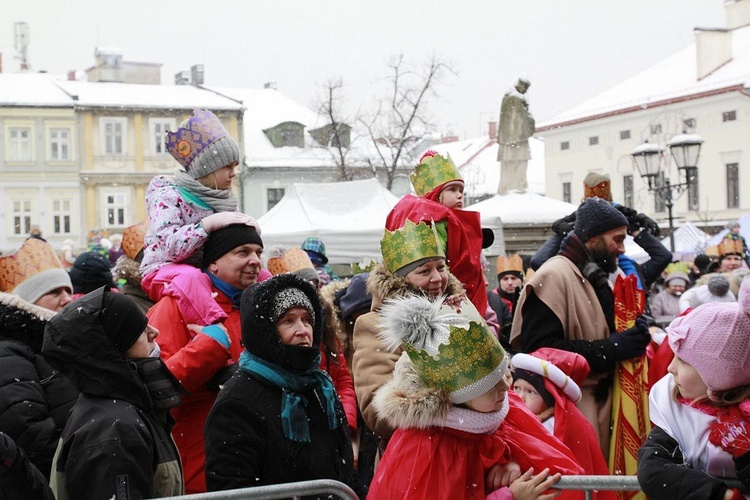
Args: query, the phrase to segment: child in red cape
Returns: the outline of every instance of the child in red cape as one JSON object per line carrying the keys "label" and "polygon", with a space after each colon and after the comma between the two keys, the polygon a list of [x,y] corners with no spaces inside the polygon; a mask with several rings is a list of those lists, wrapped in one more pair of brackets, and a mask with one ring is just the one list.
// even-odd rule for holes
{"label": "child in red cape", "polygon": [[[548,431],[568,446],[587,475],[609,475],[609,470],[592,426],[576,406],[582,396],[580,386],[591,371],[584,357],[576,353],[552,348],[541,348],[529,354],[520,353],[513,356],[511,361],[514,377],[514,391],[537,417]],[[618,496],[612,491],[598,491],[593,498],[614,500]]]}
{"label": "child in red cape", "polygon": [[391,211],[386,220],[386,230],[393,231],[402,227],[407,219],[415,223],[424,222],[431,225],[436,222],[436,228],[444,244],[448,265],[451,272],[463,284],[469,298],[484,317],[488,309],[487,291],[480,259],[484,241],[479,212],[463,211],[463,197],[464,181],[452,160],[430,150],[423,155],[414,172],[410,177],[417,196],[409,195],[404,196]]}
{"label": "child in red cape", "polygon": [[[404,352],[396,364],[392,379],[377,391],[373,403],[381,416],[397,428],[371,482],[368,498],[381,499],[547,499],[558,495],[544,492],[559,480],[559,474],[579,474],[583,472],[568,448],[544,429],[536,417],[527,410],[520,398],[508,391],[510,384],[508,356],[472,304],[465,300],[460,304],[460,315],[447,305],[418,296],[409,296],[386,302],[381,309],[383,324],[381,339],[390,351],[404,347]],[[584,498],[581,492],[565,491],[560,498]]]}

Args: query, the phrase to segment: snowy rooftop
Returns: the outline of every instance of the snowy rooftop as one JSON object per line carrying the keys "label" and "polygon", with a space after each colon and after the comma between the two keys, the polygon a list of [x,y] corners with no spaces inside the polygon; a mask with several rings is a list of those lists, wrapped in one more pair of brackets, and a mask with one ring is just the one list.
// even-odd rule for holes
{"label": "snowy rooftop", "polygon": [[74,101],[62,90],[57,86],[49,75],[36,73],[29,73],[9,74],[0,74],[0,105],[5,106],[63,107],[74,107]]}
{"label": "snowy rooftop", "polygon": [[738,85],[750,86],[750,26],[732,30],[732,59],[701,80],[697,80],[697,53],[695,41],[687,47],[638,74],[559,115],[543,123],[536,124],[539,129],[575,120],[638,106],[644,107],[650,104],[683,96],[692,95]]}
{"label": "snowy rooftop", "polygon": [[[497,159],[498,147],[497,141],[486,135],[460,141],[433,145],[429,148],[443,155],[449,155],[458,167],[466,184],[466,192],[469,197],[480,197],[497,193],[500,179],[500,164]],[[545,193],[544,150],[544,141],[537,138],[531,138],[529,142],[532,157],[528,164],[527,176],[528,190],[534,193],[541,194]]]}

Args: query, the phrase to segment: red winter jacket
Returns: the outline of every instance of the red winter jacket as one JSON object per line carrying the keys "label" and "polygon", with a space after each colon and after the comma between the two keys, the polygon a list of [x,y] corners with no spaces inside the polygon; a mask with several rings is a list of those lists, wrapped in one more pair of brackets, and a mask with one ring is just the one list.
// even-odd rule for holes
{"label": "red winter jacket", "polygon": [[186,494],[206,492],[204,426],[209,412],[218,394],[218,385],[213,378],[220,370],[237,361],[243,349],[241,339],[240,314],[238,309],[233,309],[230,299],[213,287],[213,292],[217,292],[216,301],[229,316],[223,323],[229,334],[231,345],[229,351],[207,335],[197,334],[188,330],[177,307],[177,300],[166,295],[148,311],[149,323],[160,331],[156,340],[161,350],[161,356],[171,371],[189,393],[188,397],[183,397],[182,404],[171,411],[175,424],[172,433],[182,461]]}

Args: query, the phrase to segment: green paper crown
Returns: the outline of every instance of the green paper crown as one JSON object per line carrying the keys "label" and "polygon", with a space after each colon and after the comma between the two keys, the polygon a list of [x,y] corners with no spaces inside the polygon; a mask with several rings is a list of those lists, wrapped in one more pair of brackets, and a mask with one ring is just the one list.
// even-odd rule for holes
{"label": "green paper crown", "polygon": [[393,232],[386,230],[381,242],[381,251],[386,268],[392,273],[405,266],[424,258],[437,257],[445,257],[443,246],[435,229],[424,222],[416,224],[408,219],[404,226]]}
{"label": "green paper crown", "polygon": [[417,196],[422,197],[439,186],[451,181],[463,181],[462,177],[455,164],[450,157],[444,157],[436,153],[434,156],[425,156],[416,167],[415,171],[409,176]]}
{"label": "green paper crown", "polygon": [[433,358],[429,353],[419,350],[407,343],[403,343],[404,349],[414,365],[422,383],[427,387],[435,387],[451,393],[465,388],[479,381],[494,371],[502,364],[505,357],[505,352],[496,338],[488,331],[486,326],[478,322],[470,321],[468,329],[450,326],[449,343],[438,345],[438,358]]}

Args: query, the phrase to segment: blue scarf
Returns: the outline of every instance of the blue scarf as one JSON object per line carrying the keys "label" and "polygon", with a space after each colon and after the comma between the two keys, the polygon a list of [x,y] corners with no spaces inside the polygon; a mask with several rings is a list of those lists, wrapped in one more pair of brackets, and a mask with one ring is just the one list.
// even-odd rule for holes
{"label": "blue scarf", "polygon": [[309,423],[305,409],[308,403],[307,398],[301,393],[305,390],[319,386],[322,392],[329,429],[336,429],[339,425],[336,408],[336,394],[329,376],[317,368],[320,360],[320,355],[316,360],[312,369],[300,375],[291,372],[273,363],[267,362],[244,349],[239,359],[239,369],[257,379],[265,381],[282,389],[281,419],[284,436],[293,441],[305,443],[310,443]]}
{"label": "blue scarf", "polygon": [[644,290],[643,286],[636,268],[635,261],[629,257],[621,253],[618,258],[618,264],[621,269],[625,274],[626,276],[635,275],[637,280],[637,285],[639,290]]}
{"label": "blue scarf", "polygon": [[209,277],[214,287],[230,299],[234,308],[239,310],[241,297],[243,291],[229,284],[215,276],[211,272],[205,271],[205,272]]}

